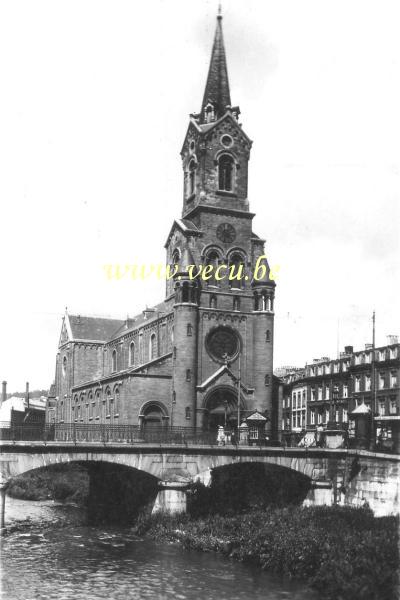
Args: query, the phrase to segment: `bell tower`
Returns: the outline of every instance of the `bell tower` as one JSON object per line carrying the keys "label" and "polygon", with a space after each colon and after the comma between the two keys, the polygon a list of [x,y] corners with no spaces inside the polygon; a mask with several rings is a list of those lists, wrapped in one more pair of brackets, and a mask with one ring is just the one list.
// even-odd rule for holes
{"label": "bell tower", "polygon": [[217,16],[217,24],[207,79],[200,112],[191,114],[189,126],[181,152],[184,177],[182,217],[189,217],[195,208],[201,206],[209,206],[248,211],[247,192],[248,162],[252,142],[244,132],[238,120],[240,113],[239,107],[231,105],[229,82],[222,28],[222,15]]}
{"label": "bell tower", "polygon": [[[166,243],[167,265],[178,265],[176,276],[167,282],[166,295],[174,307],[176,354],[174,366],[174,390],[178,414],[178,403],[186,401],[187,422],[208,429],[226,417],[231,426],[237,426],[239,362],[241,364],[240,419],[257,410],[271,417],[272,405],[273,334],[275,282],[270,278],[270,271],[264,249],[265,241],[254,233],[252,226],[254,214],[250,212],[248,198],[248,168],[252,143],[239,122],[240,108],[232,105],[222,27],[222,15],[218,14],[209,68],[200,112],[191,114],[181,153],[183,173],[183,205],[181,218],[175,220]],[[196,271],[204,273],[196,279],[196,286],[192,286],[185,272],[185,264],[189,259]],[[211,274],[206,276],[205,268],[212,266]]]}

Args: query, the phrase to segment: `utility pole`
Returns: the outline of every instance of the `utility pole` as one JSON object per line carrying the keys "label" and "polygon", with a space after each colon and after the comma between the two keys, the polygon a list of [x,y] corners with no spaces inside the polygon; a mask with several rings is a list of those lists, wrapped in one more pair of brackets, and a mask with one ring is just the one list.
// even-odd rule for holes
{"label": "utility pole", "polygon": [[373,328],[372,337],[372,383],[373,397],[372,408],[373,416],[375,416],[377,411],[376,402],[376,378],[375,355],[375,311],[374,309],[372,319]]}
{"label": "utility pole", "polygon": [[372,399],[371,416],[371,420],[370,449],[374,451],[376,438],[375,427],[375,422],[374,420],[377,412],[376,383],[376,368],[375,361],[376,363],[375,350],[375,309],[372,316],[372,362],[371,366],[372,374]]}

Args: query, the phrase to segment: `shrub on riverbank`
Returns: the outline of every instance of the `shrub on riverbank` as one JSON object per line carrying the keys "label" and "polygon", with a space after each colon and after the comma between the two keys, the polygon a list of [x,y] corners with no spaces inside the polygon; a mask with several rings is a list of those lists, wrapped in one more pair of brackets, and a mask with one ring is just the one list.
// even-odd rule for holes
{"label": "shrub on riverbank", "polygon": [[85,468],[79,465],[74,464],[66,465],[56,465],[50,466],[45,469],[37,469],[18,477],[12,479],[7,490],[8,495],[14,498],[25,500],[39,500],[52,499],[62,501],[73,501],[79,503],[85,503],[88,494],[89,484],[89,479],[88,474]]}
{"label": "shrub on riverbank", "polygon": [[310,508],[289,507],[253,511],[230,517],[215,515],[196,521],[185,515],[175,517],[157,516],[140,519],[135,530],[139,533],[146,533],[154,538],[181,542],[185,547],[207,551],[218,551],[243,561],[250,561],[269,571],[307,581],[315,589],[319,591],[321,598],[347,600],[395,600],[397,596],[399,554],[398,549],[398,519],[393,517],[375,518],[370,510],[339,507],[318,507]]}

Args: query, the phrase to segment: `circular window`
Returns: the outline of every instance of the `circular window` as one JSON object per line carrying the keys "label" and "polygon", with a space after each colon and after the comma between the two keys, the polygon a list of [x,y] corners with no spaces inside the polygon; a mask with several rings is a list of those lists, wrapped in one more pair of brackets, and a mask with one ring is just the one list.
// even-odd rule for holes
{"label": "circular window", "polygon": [[191,151],[193,152],[195,148],[195,143],[193,139],[192,141],[191,141],[189,146],[190,150]]}
{"label": "circular window", "polygon": [[226,134],[221,137],[221,144],[227,148],[232,146],[233,144],[233,139],[228,135]]}
{"label": "circular window", "polygon": [[213,329],[208,333],[206,340],[206,348],[209,354],[215,359],[220,362],[224,362],[226,360],[231,360],[237,356],[240,350],[240,341],[238,333],[232,328],[225,326],[220,326]]}

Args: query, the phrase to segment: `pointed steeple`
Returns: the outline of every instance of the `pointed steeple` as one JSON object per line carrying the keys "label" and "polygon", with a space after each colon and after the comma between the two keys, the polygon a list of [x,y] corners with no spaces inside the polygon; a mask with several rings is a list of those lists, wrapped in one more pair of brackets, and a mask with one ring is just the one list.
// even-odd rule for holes
{"label": "pointed steeple", "polygon": [[[220,6],[217,18],[217,24],[210,63],[206,85],[202,104],[200,120],[202,123],[215,120],[221,117],[225,112],[226,106],[231,104],[228,74],[223,37],[221,8]],[[207,119],[207,110],[209,116]]]}

